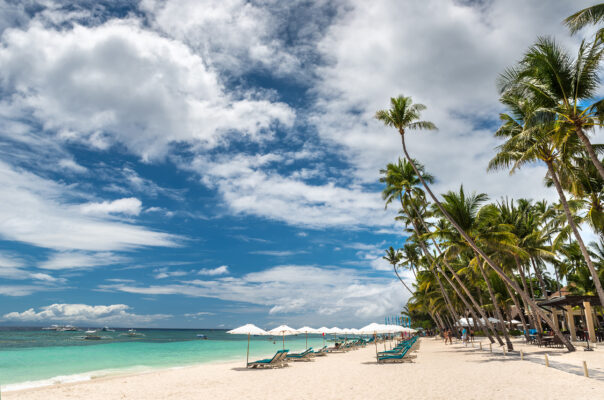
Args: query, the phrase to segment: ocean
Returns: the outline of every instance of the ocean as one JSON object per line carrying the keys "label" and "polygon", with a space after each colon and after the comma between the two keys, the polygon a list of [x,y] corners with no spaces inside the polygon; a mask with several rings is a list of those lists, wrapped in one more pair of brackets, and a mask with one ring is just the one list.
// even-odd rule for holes
{"label": "ocean", "polygon": [[[102,340],[84,340],[85,331],[65,332],[49,331],[38,328],[0,328],[0,387],[2,391],[8,391],[50,385],[59,383],[83,381],[109,375],[136,372],[142,372],[154,369],[176,367],[201,363],[238,361],[245,362],[247,343],[247,336],[227,334],[225,330],[157,329],[137,329],[138,336],[129,336],[126,329],[118,329],[114,332],[97,332]],[[250,360],[269,357],[282,347],[282,337],[257,336],[251,337],[250,348]],[[285,348],[292,352],[303,351],[305,347],[305,335],[285,336]],[[319,335],[308,335],[308,346],[316,348],[323,346],[323,338]],[[197,339],[196,334],[205,334],[209,340]]]}

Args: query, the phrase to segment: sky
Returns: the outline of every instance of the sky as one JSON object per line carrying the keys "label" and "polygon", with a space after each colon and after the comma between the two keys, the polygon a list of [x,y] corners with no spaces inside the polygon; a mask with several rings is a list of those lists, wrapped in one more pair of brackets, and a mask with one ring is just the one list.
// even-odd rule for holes
{"label": "sky", "polygon": [[498,74],[518,60],[539,35],[552,35],[573,51],[582,37],[571,37],[560,21],[591,1],[461,0],[388,1],[166,0],[116,1],[0,0],[0,300],[0,324],[37,326],[60,322],[86,326],[217,328],[253,323],[268,328],[284,323],[292,325],[360,326],[399,313],[409,296],[382,257],[387,246],[400,247],[405,240],[401,227],[394,224],[395,209],[384,210],[378,171],[402,155],[399,136],[372,118],[376,111],[388,107],[390,97],[404,94],[429,107],[422,116],[439,126],[439,132],[414,132],[407,138],[409,151],[436,177],[436,194],[460,187],[487,193],[494,201],[506,196],[554,200],[556,192],[543,186],[544,167],[536,164],[512,175],[485,172],[498,141],[493,137],[501,110],[495,85]]}

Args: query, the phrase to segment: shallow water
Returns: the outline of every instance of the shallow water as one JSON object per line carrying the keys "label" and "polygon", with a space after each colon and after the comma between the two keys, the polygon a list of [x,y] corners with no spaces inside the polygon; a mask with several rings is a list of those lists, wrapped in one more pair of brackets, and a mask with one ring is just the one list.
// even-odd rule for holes
{"label": "shallow water", "polygon": [[[83,340],[84,332],[65,332],[45,331],[38,329],[15,329],[1,328],[0,333],[0,384],[3,391],[67,382],[87,380],[95,377],[118,373],[141,371],[157,368],[173,367],[208,362],[244,360],[246,354],[247,336],[225,334],[225,330],[184,330],[142,329],[136,331],[142,335],[134,337],[128,336],[125,329],[114,332],[97,332],[103,339],[97,341]],[[251,336],[250,349],[250,360],[272,356],[275,351],[283,347],[281,337]],[[306,347],[304,335],[285,337],[285,347],[293,352],[302,350]],[[318,335],[308,335],[308,345],[317,348],[323,346],[323,338]],[[205,334],[209,340],[196,339],[196,334]]]}

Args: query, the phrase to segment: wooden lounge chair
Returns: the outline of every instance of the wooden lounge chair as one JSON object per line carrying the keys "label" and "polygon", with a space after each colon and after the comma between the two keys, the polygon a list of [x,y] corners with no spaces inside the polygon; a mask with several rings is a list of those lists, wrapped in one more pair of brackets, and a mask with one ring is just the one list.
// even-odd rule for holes
{"label": "wooden lounge chair", "polygon": [[247,368],[274,368],[278,367],[279,368],[283,367],[287,365],[286,358],[289,350],[278,350],[272,358],[268,359],[258,360],[247,364]]}
{"label": "wooden lounge chair", "polygon": [[318,351],[313,351],[313,355],[316,356],[326,356],[328,351],[327,350],[327,346],[325,346],[320,349],[316,350]]}

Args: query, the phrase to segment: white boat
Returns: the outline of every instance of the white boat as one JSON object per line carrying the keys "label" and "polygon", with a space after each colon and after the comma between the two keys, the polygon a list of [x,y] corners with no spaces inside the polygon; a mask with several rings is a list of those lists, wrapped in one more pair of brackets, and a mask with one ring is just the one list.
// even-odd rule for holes
{"label": "white boat", "polygon": [[71,325],[66,325],[62,327],[60,327],[56,330],[62,332],[78,331],[78,328],[75,327]]}
{"label": "white boat", "polygon": [[115,332],[115,330],[114,329],[110,329],[110,328],[106,326],[102,328],[101,331],[104,332]]}
{"label": "white boat", "polygon": [[144,334],[140,333],[139,333],[134,329],[129,329],[127,333],[128,336],[135,337],[140,336],[144,336]]}
{"label": "white boat", "polygon": [[97,335],[97,331],[95,330],[90,330],[85,332],[86,334],[86,336],[84,336],[84,340],[101,340],[101,336]]}

